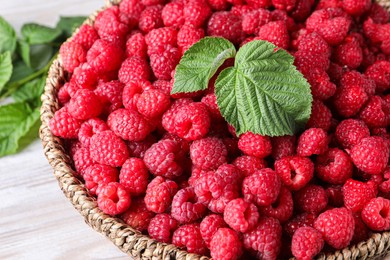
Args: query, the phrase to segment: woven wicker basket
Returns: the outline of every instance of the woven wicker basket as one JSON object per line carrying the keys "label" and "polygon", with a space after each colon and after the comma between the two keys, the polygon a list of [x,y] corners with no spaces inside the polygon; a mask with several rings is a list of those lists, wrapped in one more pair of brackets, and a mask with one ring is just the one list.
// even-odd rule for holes
{"label": "woven wicker basket", "polygon": [[[40,136],[43,146],[45,155],[54,170],[54,174],[58,181],[59,185],[66,196],[84,218],[85,222],[98,232],[103,234],[109,239],[121,250],[135,259],[151,259],[155,260],[159,259],[200,260],[205,260],[210,258],[189,253],[178,248],[171,244],[160,243],[146,236],[135,230],[118,218],[112,217],[104,213],[99,209],[95,198],[90,195],[80,180],[75,177],[76,175],[72,167],[71,160],[64,148],[62,140],[52,134],[48,126],[50,120],[59,108],[58,100],[56,95],[60,87],[66,80],[66,74],[62,66],[61,57],[58,57],[53,63],[50,68],[44,92],[42,98],[41,117],[42,125],[40,129]],[[390,232],[375,233],[367,240],[360,243],[335,252],[332,254],[323,254],[318,256],[318,259],[381,259],[390,252]],[[390,0],[376,1],[383,6],[390,10]],[[99,10],[88,18],[85,22],[92,25]],[[118,4],[120,0],[106,1],[106,6],[102,9]]]}

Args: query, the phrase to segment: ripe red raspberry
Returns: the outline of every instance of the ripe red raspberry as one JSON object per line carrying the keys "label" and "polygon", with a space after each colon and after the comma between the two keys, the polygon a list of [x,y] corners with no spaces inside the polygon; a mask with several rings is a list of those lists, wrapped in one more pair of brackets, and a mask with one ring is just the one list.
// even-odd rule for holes
{"label": "ripe red raspberry", "polygon": [[177,35],[178,31],[175,28],[171,27],[161,27],[163,28],[154,29],[149,32],[145,37],[146,43],[148,47],[148,54],[150,55],[159,50],[161,46],[165,46],[168,45],[172,46],[176,46],[177,42]]}
{"label": "ripe red raspberry", "polygon": [[145,165],[142,159],[136,158],[128,158],[122,166],[119,177],[119,181],[123,186],[130,194],[135,196],[140,195],[145,193],[148,182],[149,174]]}
{"label": "ripe red raspberry", "polygon": [[159,90],[154,89],[150,89],[145,91],[138,97],[136,105],[137,107],[138,112],[147,118],[155,118],[159,116],[165,112],[168,108],[170,104],[170,97]]}
{"label": "ripe red raspberry", "polygon": [[[326,81],[326,76],[324,73],[328,68],[330,64],[329,57],[325,52],[330,46],[324,44],[318,43],[318,38],[322,39],[319,36],[315,37],[307,37],[301,40],[301,42],[304,42],[304,39],[308,38],[307,46],[304,47],[303,50],[299,50],[293,54],[295,58],[294,64],[300,72],[302,72],[306,78],[310,79],[314,82],[315,76],[318,74],[317,78],[322,78],[322,81]],[[311,46],[315,44],[319,44],[320,46],[324,45],[329,47],[322,53],[320,52],[316,53],[317,49]],[[315,51],[308,51],[307,48],[311,48]],[[318,34],[312,33],[316,36]]]}
{"label": "ripe red raspberry", "polygon": [[157,79],[164,80],[170,80],[171,78],[171,73],[176,67],[180,60],[181,56],[181,54],[178,48],[167,45],[168,46],[165,46],[161,52],[157,52],[150,55],[150,65],[154,74]]}
{"label": "ripe red raspberry", "polygon": [[295,151],[296,136],[291,136],[285,135],[287,136],[283,136],[275,137],[271,138],[272,150],[272,157],[276,160],[284,157],[294,155]]}
{"label": "ripe red raspberry", "polygon": [[197,28],[201,28],[205,22],[210,16],[212,12],[206,0],[190,0],[185,4],[183,13],[185,18],[185,25],[189,25],[194,27]]}
{"label": "ripe red raspberry", "polygon": [[132,56],[132,57],[127,58],[122,64],[119,70],[118,75],[119,80],[123,83],[126,84],[132,81],[149,80],[151,73],[149,65],[146,60],[136,56]]}
{"label": "ripe red raspberry", "polygon": [[139,32],[138,32],[131,35],[126,42],[126,56],[129,57],[136,56],[142,58],[140,59],[145,59],[147,56],[147,46],[143,34]]}
{"label": "ripe red raspberry", "polygon": [[201,28],[195,28],[190,25],[185,25],[179,29],[177,36],[177,45],[181,48],[181,52],[182,54],[190,47],[204,37],[205,33],[203,29]]}
{"label": "ripe red raspberry", "polygon": [[215,170],[221,165],[227,162],[227,150],[224,144],[221,139],[213,137],[208,137],[206,138],[200,139],[193,142],[190,147],[190,155],[192,162],[195,166],[205,170]]}
{"label": "ripe red raspberry", "polygon": [[87,168],[95,164],[95,162],[91,157],[91,155],[89,149],[84,147],[80,147],[76,149],[75,150],[72,156],[72,157],[74,164],[76,170],[79,175],[84,175]]}
{"label": "ripe red raspberry", "polygon": [[123,104],[124,107],[129,110],[137,110],[137,103],[140,96],[144,91],[152,89],[152,86],[150,82],[145,80],[141,80],[137,81],[131,80],[124,86],[122,94]]}
{"label": "ripe red raspberry", "polygon": [[127,224],[133,228],[137,230],[142,232],[147,230],[151,220],[154,216],[155,214],[152,212],[148,211],[142,198],[138,198],[134,200],[133,200],[129,209],[120,215],[120,219],[121,217],[125,222]]}
{"label": "ripe red raspberry", "polygon": [[147,33],[152,30],[158,28],[163,27],[163,21],[161,16],[163,7],[162,5],[152,5],[154,6],[149,6],[145,8],[142,12],[140,16],[139,23],[138,27],[142,32]]}
{"label": "ripe red raspberry", "polygon": [[260,170],[267,167],[267,164],[265,160],[252,156],[245,155],[238,157],[231,163],[234,165],[243,173],[244,177],[248,176],[252,174],[258,170]]}
{"label": "ripe red raspberry", "polygon": [[187,224],[181,226],[177,229],[174,231],[172,239],[172,243],[178,247],[183,248],[190,253],[193,253],[201,255],[205,255],[207,252],[207,248],[204,241],[203,240],[200,231],[199,224]]}
{"label": "ripe red raspberry", "polygon": [[149,236],[153,239],[155,239],[160,242],[167,243],[171,243],[171,241],[172,235],[174,231],[178,226],[178,225],[177,221],[168,214],[157,214],[155,217],[150,220],[148,228],[147,228]]}
{"label": "ripe red raspberry", "polygon": [[98,192],[98,196],[97,200],[98,206],[103,212],[109,215],[117,215],[122,213],[126,211],[130,207],[131,203],[131,199],[130,195],[122,185],[116,182],[111,182],[102,186]]}
{"label": "ripe red raspberry", "polygon": [[390,62],[388,61],[376,61],[375,63],[366,69],[365,74],[367,77],[375,81],[376,85],[376,89],[378,92],[382,92],[389,89],[390,87]]}
{"label": "ripe red raspberry", "polygon": [[87,53],[87,61],[91,66],[97,73],[104,73],[117,70],[121,65],[124,56],[124,52],[121,47],[114,43],[113,43],[100,39],[94,43]]}
{"label": "ripe red raspberry", "polygon": [[288,189],[296,191],[304,187],[313,178],[314,170],[314,165],[312,161],[308,158],[299,156],[287,156],[280,159],[276,160],[274,165],[275,171],[280,177],[282,182]]}
{"label": "ripe red raspberry", "polygon": [[312,10],[313,4],[314,6],[315,1],[311,0],[297,0],[295,7],[291,12],[289,15],[296,21],[298,22],[302,22],[305,21],[310,14]]}
{"label": "ripe red raspberry", "polygon": [[255,228],[248,232],[243,234],[243,243],[245,248],[248,249],[254,250],[257,257],[264,259],[277,259],[281,248],[282,228],[278,220],[270,217],[262,217]]}
{"label": "ripe red raspberry", "polygon": [[309,120],[307,123],[307,127],[310,128],[321,128],[327,131],[330,129],[332,117],[332,114],[330,110],[322,101],[318,100],[314,100],[312,104],[312,112]]}
{"label": "ripe red raspberry", "polygon": [[343,208],[335,208],[326,211],[320,214],[314,223],[314,228],[318,230],[322,235],[326,243],[336,249],[340,249],[348,246],[353,236],[355,227],[354,220],[352,213],[349,209]]}
{"label": "ripe red raspberry", "polygon": [[260,212],[262,216],[272,217],[278,219],[282,224],[292,217],[294,207],[293,206],[293,200],[291,192],[286,188],[282,186],[278,197],[275,203],[272,204],[266,207],[264,207],[260,208]]}
{"label": "ripe red raspberry", "polygon": [[212,93],[204,96],[203,97],[201,101],[201,102],[207,106],[208,110],[210,115],[213,120],[220,121],[224,120],[222,116],[218,106],[217,103],[216,95],[213,93]]}
{"label": "ripe red raspberry", "polygon": [[388,214],[390,209],[390,200],[381,197],[377,197],[370,200],[364,207],[361,214],[363,222],[371,229],[377,231],[388,231],[390,228],[390,215]]}
{"label": "ripe red raspberry", "polygon": [[363,241],[364,240],[368,239],[369,235],[369,230],[365,223],[363,221],[360,213],[354,213],[353,215],[355,223],[354,234],[353,238],[352,239],[351,244],[356,244]]}
{"label": "ripe red raspberry", "polygon": [[273,4],[275,8],[282,10],[290,11],[294,9],[295,6],[297,1],[295,0],[272,0],[272,4]]}
{"label": "ripe red raspberry", "polygon": [[147,186],[145,198],[144,198],[146,206],[150,211],[157,213],[162,213],[166,211],[171,204],[173,196],[175,195],[178,189],[178,185],[173,181],[164,178],[160,176],[155,177]]}
{"label": "ripe red raspberry", "polygon": [[311,71],[311,73],[307,75],[301,69],[301,72],[303,72],[311,86],[311,88],[312,94],[315,99],[324,100],[328,99],[334,95],[336,91],[336,85],[330,81],[329,75],[323,70],[317,69]]}
{"label": "ripe red raspberry", "polygon": [[324,241],[320,232],[315,229],[311,227],[301,227],[295,232],[292,238],[292,244],[291,249],[293,254],[297,259],[302,260],[309,260],[314,258],[322,249],[324,245]]}
{"label": "ripe red raspberry", "polygon": [[388,124],[390,116],[390,104],[385,101],[379,96],[372,96],[363,107],[360,112],[359,114],[359,118],[364,121],[367,125],[367,126],[371,128],[375,128],[386,127]]}
{"label": "ripe red raspberry", "polygon": [[124,0],[120,2],[119,7],[120,11],[135,20],[139,20],[140,16],[140,15],[145,7],[142,2],[143,1],[133,0]]}
{"label": "ripe red raspberry", "polygon": [[[195,102],[183,106],[179,106],[174,117],[174,130],[171,132],[188,141],[192,141],[197,140],[203,137],[208,133],[210,125],[210,118],[206,107],[203,103],[199,102]],[[164,127],[164,121],[163,124]]]}
{"label": "ripe red raspberry", "polygon": [[239,198],[231,201],[226,205],[223,216],[226,223],[233,229],[239,232],[245,233],[253,228],[258,222],[259,217],[259,213],[257,207],[252,203],[246,201],[241,198]]}
{"label": "ripe red raspberry", "polygon": [[335,207],[340,207],[344,206],[344,201],[343,197],[342,186],[340,185],[333,185],[326,188],[327,198],[328,196],[328,206]]}
{"label": "ripe red raspberry", "polygon": [[107,124],[113,132],[125,140],[136,141],[142,141],[147,136],[154,130],[152,125],[150,125],[148,121],[141,115],[137,112],[132,110],[124,109],[123,108],[113,111],[109,116],[107,120]]}
{"label": "ripe red raspberry", "polygon": [[352,176],[353,169],[353,165],[351,160],[349,156],[343,151],[337,148],[331,148],[323,154],[319,155],[316,159],[316,176],[322,180],[328,183],[333,184],[343,184],[346,180]]}
{"label": "ripe red raspberry", "polygon": [[116,80],[112,80],[114,81],[104,82],[100,82],[97,87],[94,91],[95,93],[99,98],[102,104],[103,108],[103,114],[106,115],[118,109],[123,107],[122,100],[122,93],[124,88],[124,84]]}
{"label": "ripe red raspberry", "polygon": [[268,10],[260,8],[248,13],[242,17],[242,29],[246,34],[251,35],[257,34],[258,31],[260,27],[270,22],[271,18],[271,14]]}
{"label": "ripe red raspberry", "polygon": [[99,116],[102,110],[102,105],[99,98],[93,91],[86,89],[79,89],[70,100],[67,106],[69,114],[70,114],[75,118],[81,120],[86,120],[95,117]]}
{"label": "ripe red raspberry", "polygon": [[220,228],[213,236],[210,245],[210,254],[213,259],[230,260],[234,260],[239,259],[242,253],[242,243],[237,233],[229,228]]}
{"label": "ripe red raspberry", "polygon": [[[94,68],[90,64],[86,63],[82,63],[79,67],[75,68],[74,72],[70,80],[71,85],[73,85],[77,89],[81,88],[88,89],[93,89],[96,87],[98,80],[98,75]],[[69,92],[70,96],[72,96],[72,92]]]}
{"label": "ripe red raspberry", "polygon": [[243,181],[242,188],[242,192],[244,197],[247,201],[254,202],[258,206],[269,206],[277,200],[281,187],[281,181],[279,176],[271,168],[265,168],[255,172],[251,175],[246,177]]}
{"label": "ripe red raspberry", "polygon": [[371,7],[369,11],[369,16],[374,22],[375,23],[380,24],[384,24],[388,22],[390,18],[390,15],[388,11],[383,7],[379,4],[374,2],[374,3],[371,4]]}
{"label": "ripe red raspberry", "polygon": [[275,9],[275,10],[271,12],[272,17],[272,21],[281,21],[285,22],[286,25],[288,30],[290,31],[294,31],[298,28],[294,21],[285,10]]}
{"label": "ripe red raspberry", "polygon": [[270,0],[248,0],[246,1],[249,6],[253,6],[252,7],[257,9],[258,8],[267,8],[271,6],[272,5],[272,1]]}
{"label": "ripe red raspberry", "polygon": [[80,127],[81,127],[82,121],[79,120],[71,116],[71,115],[68,111],[67,107],[64,107],[55,112],[54,117],[50,119],[49,124],[50,131],[56,136],[69,139],[73,138],[77,138]]}
{"label": "ripe red raspberry", "polygon": [[379,188],[381,192],[385,194],[390,193],[390,167],[386,167],[386,168],[383,173],[383,177],[385,179],[379,184]]}
{"label": "ripe red raspberry", "polygon": [[201,221],[200,226],[200,230],[202,237],[205,242],[207,247],[210,248],[210,244],[213,236],[218,229],[222,228],[227,226],[222,216],[216,214],[212,214],[207,216]]}
{"label": "ripe red raspberry", "polygon": [[90,145],[90,141],[91,137],[95,134],[109,129],[107,125],[103,120],[97,118],[93,118],[83,122],[78,133],[78,137],[79,141],[83,144],[83,146],[88,148]]}
{"label": "ripe red raspberry", "polygon": [[286,23],[283,21],[273,21],[261,26],[255,39],[264,40],[268,41],[280,48],[287,49],[288,49],[290,43],[290,39],[287,28]]}
{"label": "ripe red raspberry", "polygon": [[292,237],[296,230],[302,227],[313,227],[314,223],[314,222],[316,219],[316,215],[314,214],[305,212],[305,213],[300,214],[295,216],[295,217],[290,219],[284,226],[284,231],[286,231],[289,236]]}
{"label": "ripe red raspberry", "polygon": [[324,153],[328,148],[328,140],[326,132],[323,129],[319,128],[309,128],[303,132],[299,138],[297,148],[297,154],[300,156],[310,156],[314,154],[318,155]]}
{"label": "ripe red raspberry", "polygon": [[241,21],[242,23],[242,18],[236,15],[231,12],[225,11],[220,11],[212,14],[208,22],[207,27],[207,35],[213,36],[217,36],[225,38],[235,44],[239,44],[242,40],[243,37]]}
{"label": "ripe red raspberry", "polygon": [[389,147],[383,138],[375,136],[364,138],[356,145],[350,150],[350,155],[356,167],[366,173],[371,174],[379,174],[386,168],[389,158]]}
{"label": "ripe red raspberry", "polygon": [[65,106],[69,101],[74,94],[79,88],[76,84],[70,82],[66,82],[63,86],[60,87],[57,94],[58,100],[61,106]]}
{"label": "ripe red raspberry", "polygon": [[180,149],[180,145],[173,141],[168,139],[164,140],[161,140],[153,145],[145,152],[144,159],[145,164],[148,168],[151,173],[157,176],[162,176],[167,178],[172,179],[179,176],[183,173],[182,161],[182,157]]}
{"label": "ripe red raspberry", "polygon": [[160,90],[162,92],[167,95],[170,95],[170,93],[172,89],[173,85],[172,86],[171,81],[159,80],[157,80],[153,82],[153,88]]}
{"label": "ripe red raspberry", "polygon": [[122,139],[115,135],[115,133],[109,130],[95,134],[90,141],[90,148],[89,148],[92,159],[100,164],[104,164],[115,167],[122,166],[129,156],[129,151],[128,153],[127,147],[125,143]]}
{"label": "ripe red raspberry", "polygon": [[371,5],[371,1],[369,0],[342,0],[342,6],[345,11],[349,14],[353,16],[359,16],[366,12],[370,9]]}
{"label": "ripe red raspberry", "polygon": [[87,24],[82,24],[79,28],[75,35],[73,35],[72,41],[79,44],[87,51],[89,50],[95,41],[99,39],[99,36],[96,31],[92,26]]}
{"label": "ripe red raspberry", "polygon": [[316,8],[316,10],[331,8],[340,8],[342,4],[341,0],[320,0],[317,5]]}
{"label": "ripe red raspberry", "polygon": [[180,107],[187,105],[193,102],[191,99],[187,98],[182,98],[184,99],[178,99],[171,103],[171,105],[169,109],[163,114],[162,119],[162,125],[167,132],[172,133],[173,133],[175,125],[175,117]]}
{"label": "ripe red raspberry", "polygon": [[338,142],[343,148],[348,149],[352,148],[354,146],[360,142],[363,138],[368,137],[370,136],[370,132],[368,128],[363,121],[358,120],[354,119],[347,119],[342,121],[341,121],[337,127],[335,133],[336,138]]}
{"label": "ripe red raspberry", "polygon": [[238,148],[245,154],[258,157],[260,158],[264,158],[271,154],[272,150],[272,148],[271,141],[269,137],[251,133],[252,132],[248,132],[243,134],[239,137],[238,144]]}
{"label": "ripe red raspberry", "polygon": [[324,188],[318,185],[314,185],[310,184],[298,191],[294,194],[294,200],[296,208],[300,209],[302,211],[315,214],[318,214],[323,211],[326,207],[328,203],[328,199],[325,191]]}
{"label": "ripe red raspberry", "polygon": [[113,167],[105,165],[99,164],[94,164],[86,168],[84,176],[83,174],[83,178],[85,181],[85,186],[92,195],[96,195],[96,191],[98,187],[98,186],[107,184],[111,182],[117,182],[119,173],[117,169]]}
{"label": "ripe red raspberry", "polygon": [[344,202],[346,208],[348,208],[354,212],[361,212],[363,208],[371,199],[376,197],[377,191],[376,184],[370,180],[366,183],[351,179],[348,179],[343,186],[343,190]]}
{"label": "ripe red raspberry", "polygon": [[351,69],[355,69],[359,67],[363,60],[363,52],[358,40],[354,37],[352,35],[348,35],[341,44],[337,46],[333,55],[334,55],[334,60],[339,64],[343,66],[346,66]]}
{"label": "ripe red raspberry", "polygon": [[177,28],[178,28],[182,27],[185,21],[184,12],[184,3],[179,1],[175,1],[177,2],[171,2],[165,5],[162,11],[162,18],[165,26],[169,27],[171,26]]}
{"label": "ripe red raspberry", "polygon": [[59,50],[64,68],[68,71],[68,72],[73,73],[74,69],[80,65],[80,64],[85,62],[87,54],[83,47],[79,44],[73,41],[68,41],[61,45],[60,50]]}

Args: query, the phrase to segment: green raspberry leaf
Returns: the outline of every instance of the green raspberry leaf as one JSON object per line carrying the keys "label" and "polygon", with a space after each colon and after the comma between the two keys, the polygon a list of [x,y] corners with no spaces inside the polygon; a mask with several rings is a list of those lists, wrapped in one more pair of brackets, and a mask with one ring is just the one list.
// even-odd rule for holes
{"label": "green raspberry leaf", "polygon": [[38,70],[44,67],[50,60],[54,53],[53,47],[47,44],[35,44],[31,45],[28,43],[24,41],[19,41],[19,53],[26,65],[34,70]]}
{"label": "green raspberry leaf", "polygon": [[69,17],[67,16],[61,16],[59,21],[56,26],[56,27],[65,33],[65,37],[67,38],[71,36],[74,30],[80,26],[87,18],[88,17],[82,16],[73,16]]}
{"label": "green raspberry leaf", "polygon": [[12,60],[10,51],[8,51],[0,55],[0,92],[1,92],[5,85],[10,79],[12,74],[12,68],[13,68],[12,64]]}
{"label": "green raspberry leaf", "polygon": [[46,80],[46,76],[44,76],[40,78],[36,78],[31,81],[30,81],[23,85],[12,94],[13,99],[17,102],[33,102],[36,107],[40,106],[40,97],[42,94],[45,84]]}
{"label": "green raspberry leaf", "polygon": [[216,37],[205,37],[193,45],[186,51],[176,69],[174,85],[171,94],[186,92],[192,92],[207,89],[210,78],[215,74],[218,69],[224,62],[226,60],[235,56],[236,50],[233,44],[224,38]]}
{"label": "green raspberry leaf", "polygon": [[3,18],[0,15],[0,53],[2,53],[10,50],[11,54],[15,51],[17,38],[16,37],[16,33],[12,26]]}
{"label": "green raspberry leaf", "polygon": [[268,42],[255,40],[241,47],[237,53],[234,67],[227,68],[220,73],[216,81],[215,88],[217,99],[217,103],[223,116],[229,123],[235,127],[237,135],[250,131],[254,133],[269,136],[273,136],[292,135],[304,127],[311,114],[311,108],[312,98],[309,84],[300,72],[293,65],[294,58],[283,49],[274,50],[278,47]]}
{"label": "green raspberry leaf", "polygon": [[21,29],[21,33],[23,36],[25,41],[30,44],[41,44],[53,42],[54,40],[62,34],[62,30],[58,28],[52,28],[34,23],[27,23],[29,24],[24,24]]}

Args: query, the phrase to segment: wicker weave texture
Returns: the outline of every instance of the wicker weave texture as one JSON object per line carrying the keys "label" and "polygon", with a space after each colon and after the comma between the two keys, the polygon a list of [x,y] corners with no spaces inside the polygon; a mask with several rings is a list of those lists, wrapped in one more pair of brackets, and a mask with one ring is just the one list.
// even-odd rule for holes
{"label": "wicker weave texture", "polygon": [[[67,80],[67,76],[62,66],[61,57],[57,57],[50,68],[44,91],[42,97],[40,138],[41,138],[45,155],[54,170],[54,174],[59,184],[60,188],[76,209],[84,218],[85,222],[98,232],[103,234],[109,239],[121,250],[135,259],[162,259],[167,260],[171,259],[186,260],[205,260],[210,258],[186,252],[170,244],[166,244],[155,241],[135,230],[119,219],[108,215],[104,213],[99,209],[95,198],[90,195],[80,180],[75,177],[75,173],[73,169],[71,160],[64,148],[62,140],[51,133],[48,125],[50,120],[59,108],[59,103],[57,97],[58,90]],[[323,254],[317,257],[322,260],[363,259],[382,259],[390,250],[390,232],[375,233],[371,238],[356,245],[337,251],[332,254]],[[106,7],[119,4],[120,0],[106,0]],[[390,9],[390,0],[380,0],[376,2]],[[99,11],[89,17],[85,23],[92,24]]]}

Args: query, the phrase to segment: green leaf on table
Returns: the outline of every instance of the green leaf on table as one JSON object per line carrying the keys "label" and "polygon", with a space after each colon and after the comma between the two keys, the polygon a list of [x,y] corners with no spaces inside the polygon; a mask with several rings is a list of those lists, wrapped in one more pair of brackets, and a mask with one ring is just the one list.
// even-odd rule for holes
{"label": "green leaf on table", "polygon": [[59,28],[52,28],[34,23],[27,23],[29,24],[24,24],[21,29],[21,33],[24,38],[25,41],[31,45],[34,44],[39,44],[50,43],[52,42],[63,33],[62,32]]}
{"label": "green leaf on table", "polygon": [[34,80],[28,82],[15,91],[12,95],[13,99],[17,102],[24,102],[33,101],[35,106],[39,106],[40,97],[42,94],[45,84],[46,80],[46,76],[42,76],[44,77],[34,79]]}
{"label": "green leaf on table", "polygon": [[3,53],[10,50],[11,54],[15,51],[16,45],[17,40],[15,31],[11,25],[3,18],[0,15],[0,53]]}
{"label": "green leaf on table", "polygon": [[294,58],[284,50],[280,49],[276,50],[278,48],[269,42],[256,40],[242,46],[237,53],[234,67],[227,68],[221,72],[216,81],[215,90],[218,105],[224,118],[234,126],[238,135],[250,131],[261,135],[272,136],[292,135],[301,129],[310,117],[312,98],[309,84],[300,72],[293,65]]}
{"label": "green leaf on table", "polygon": [[35,139],[38,134],[37,127],[39,124],[39,118],[40,116],[39,107],[33,108],[27,103],[14,103],[8,105],[0,106],[0,157],[11,154],[16,152],[25,145]]}
{"label": "green leaf on table", "polygon": [[12,74],[12,67],[13,69],[11,55],[10,51],[6,51],[5,53],[1,54],[0,55],[0,92],[1,92],[5,85],[10,79]]}
{"label": "green leaf on table", "polygon": [[77,28],[88,18],[84,16],[69,16],[71,17],[65,16],[61,16],[59,21],[56,26],[56,28],[60,29],[61,31],[65,33],[65,37],[67,38],[71,36],[76,28]]}
{"label": "green leaf on table", "polygon": [[33,69],[34,70],[38,70],[44,67],[50,60],[54,53],[53,52],[53,47],[49,45],[45,44],[37,44],[31,45],[28,43],[24,41],[19,41],[19,53],[26,65]]}
{"label": "green leaf on table", "polygon": [[186,51],[176,69],[174,85],[171,93],[192,92],[207,89],[209,81],[223,63],[226,60],[235,56],[236,52],[235,46],[226,39],[218,37],[205,37],[193,45]]}

